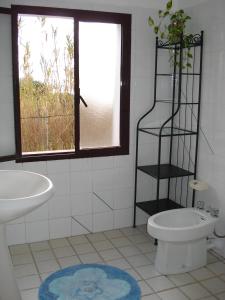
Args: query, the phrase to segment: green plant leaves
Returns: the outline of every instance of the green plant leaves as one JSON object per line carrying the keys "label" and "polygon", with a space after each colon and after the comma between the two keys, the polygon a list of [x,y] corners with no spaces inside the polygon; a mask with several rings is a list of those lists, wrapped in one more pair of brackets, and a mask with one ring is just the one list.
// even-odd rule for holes
{"label": "green plant leaves", "polygon": [[[173,4],[173,0],[169,0],[166,5],[165,10],[158,10],[158,22],[155,22],[152,17],[148,17],[148,22],[149,26],[153,28],[153,32],[162,39],[166,39],[170,47],[171,47],[170,58],[169,60],[171,64],[175,64],[175,55],[173,49],[174,49],[174,45],[178,43],[182,43],[182,47],[185,49],[183,57],[183,61],[182,66],[178,63],[182,69],[191,67],[190,61],[193,57],[190,50],[193,35],[185,33],[186,25],[187,21],[192,18],[186,14],[182,8],[176,11],[172,11]],[[183,39],[181,42],[181,37]]]}
{"label": "green plant leaves", "polygon": [[153,24],[155,24],[153,19],[149,16],[148,21],[149,26],[151,26],[151,27],[155,25]]}
{"label": "green plant leaves", "polygon": [[158,34],[159,28],[158,26],[155,26],[154,29],[155,34]]}
{"label": "green plant leaves", "polygon": [[167,2],[166,6],[167,10],[170,10],[171,9],[173,5],[173,1],[171,0]]}

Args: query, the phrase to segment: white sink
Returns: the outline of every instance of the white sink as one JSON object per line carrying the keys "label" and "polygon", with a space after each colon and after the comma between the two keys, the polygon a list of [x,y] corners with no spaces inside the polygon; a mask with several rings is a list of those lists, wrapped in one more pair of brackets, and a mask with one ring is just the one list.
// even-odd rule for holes
{"label": "white sink", "polygon": [[26,171],[14,170],[0,170],[0,224],[11,221],[24,215],[30,212],[44,203],[52,196],[53,192],[53,185],[50,179],[45,176],[35,173]]}
{"label": "white sink", "polygon": [[45,176],[35,173],[26,171],[14,170],[0,170],[0,300],[21,300],[21,296],[14,277],[13,269],[7,245],[5,239],[5,227],[4,223],[11,221],[28,213],[45,203],[53,194],[53,185],[50,179]]}

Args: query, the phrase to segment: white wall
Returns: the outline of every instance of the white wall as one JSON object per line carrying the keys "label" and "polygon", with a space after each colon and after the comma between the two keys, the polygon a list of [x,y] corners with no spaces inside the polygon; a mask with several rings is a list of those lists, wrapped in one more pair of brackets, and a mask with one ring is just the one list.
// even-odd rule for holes
{"label": "white wall", "polygon": [[[95,0],[90,2],[84,1],[80,2],[74,1],[48,1],[49,6],[53,5],[77,8],[132,13],[132,53],[131,92],[130,155],[112,157],[55,161],[26,163],[18,163],[10,162],[0,163],[0,169],[21,169],[34,171],[48,175],[52,180],[56,188],[55,196],[46,204],[34,212],[7,225],[7,236],[9,244],[31,242],[85,233],[112,229],[132,225],[133,215],[134,169],[135,129],[137,120],[152,104],[153,96],[154,48],[155,38],[147,24],[148,15],[155,13],[153,9],[127,5],[127,1],[122,1],[120,5],[104,4],[108,2]],[[46,1],[24,1],[20,0],[13,3],[22,4],[46,5]],[[146,159],[152,158],[149,143],[145,142],[143,149]],[[143,223],[147,220],[145,215],[139,212],[139,221]],[[146,179],[141,193],[146,193],[149,185]],[[8,5],[8,1],[0,1],[0,6]],[[103,199],[112,209],[105,205],[99,198]],[[153,1],[154,6],[157,3]]]}
{"label": "white wall", "polygon": [[[199,161],[198,171],[199,177],[209,183],[209,187],[208,191],[197,193],[197,199],[205,200],[206,206],[210,205],[220,209],[220,220],[216,228],[220,234],[225,234],[225,20],[224,16],[225,8],[225,0],[218,0],[212,1],[208,0],[203,2],[196,6],[187,10],[192,18],[192,32],[198,32],[204,29],[204,47],[203,70],[202,102],[201,111],[201,126],[207,137],[213,149],[214,154],[211,152],[204,139],[202,133],[200,136]],[[225,257],[225,240],[223,240],[224,244],[223,254]]]}

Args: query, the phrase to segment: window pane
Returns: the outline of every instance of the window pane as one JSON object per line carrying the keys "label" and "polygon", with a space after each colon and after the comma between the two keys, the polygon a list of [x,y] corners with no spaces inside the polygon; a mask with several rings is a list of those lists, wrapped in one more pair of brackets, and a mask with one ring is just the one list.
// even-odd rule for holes
{"label": "window pane", "polygon": [[89,107],[85,107],[81,101],[80,108],[80,125],[81,129],[80,140],[80,144],[81,148],[95,148],[116,146],[120,146],[120,137],[119,133],[120,123],[120,82],[121,48],[121,25],[104,23],[79,22],[79,59],[80,87],[81,95]]}
{"label": "window pane", "polygon": [[20,14],[18,18],[18,22],[19,34],[18,38],[19,58],[20,101],[22,150],[23,153],[45,151],[49,152],[74,149],[74,25],[73,18],[25,15]]}
{"label": "window pane", "polygon": [[12,66],[11,45],[12,41],[11,32],[11,16],[9,15],[0,14],[0,89],[1,93],[0,102],[0,137],[1,135],[0,144],[0,159],[2,156],[15,155],[15,146],[14,123],[14,114],[13,91]]}

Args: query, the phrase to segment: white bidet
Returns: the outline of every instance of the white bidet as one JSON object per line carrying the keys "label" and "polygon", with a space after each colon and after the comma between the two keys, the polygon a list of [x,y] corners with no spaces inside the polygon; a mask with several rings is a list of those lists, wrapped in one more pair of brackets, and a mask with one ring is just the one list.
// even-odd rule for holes
{"label": "white bidet", "polygon": [[205,211],[194,208],[181,208],[167,211],[161,212],[152,216],[148,219],[147,230],[149,234],[158,240],[157,252],[155,262],[155,266],[158,271],[163,274],[173,274],[187,272],[201,267],[207,264],[207,237],[213,233],[215,224],[218,218],[213,217]]}

